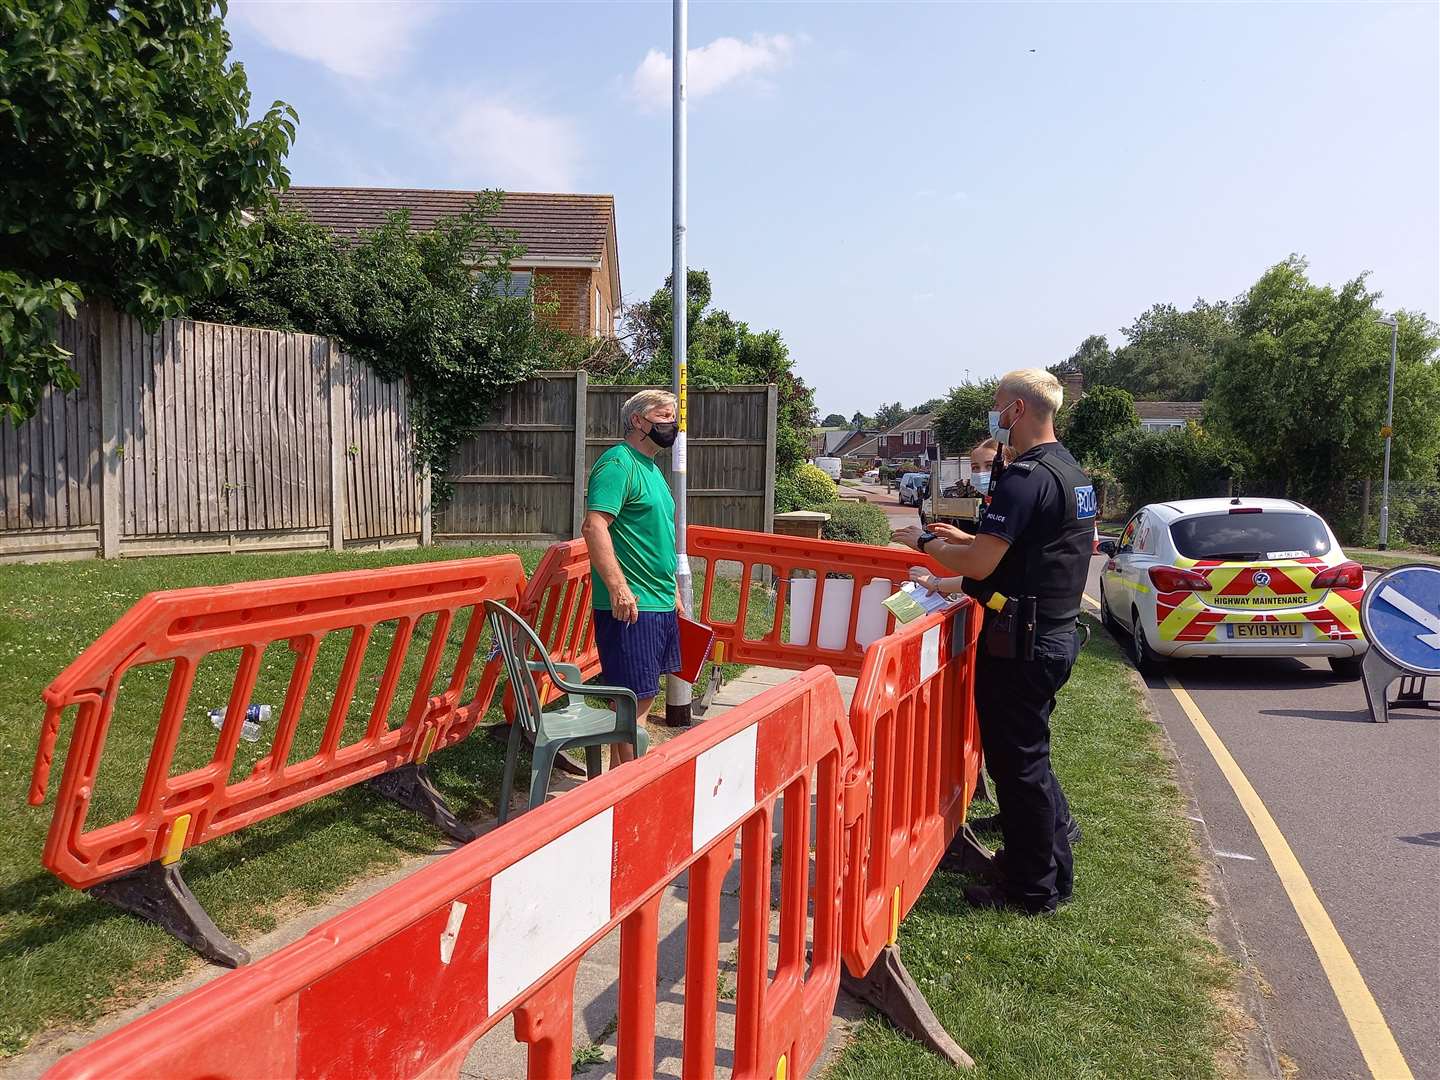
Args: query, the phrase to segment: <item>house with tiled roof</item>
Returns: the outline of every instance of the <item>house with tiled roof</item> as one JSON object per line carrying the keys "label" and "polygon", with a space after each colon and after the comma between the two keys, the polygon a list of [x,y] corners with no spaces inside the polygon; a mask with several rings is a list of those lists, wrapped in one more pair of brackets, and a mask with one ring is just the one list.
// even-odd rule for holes
{"label": "house with tiled roof", "polygon": [[[618,322],[621,295],[614,197],[606,194],[503,192],[500,210],[491,221],[514,232],[525,253],[510,264],[511,286],[517,293],[533,288],[537,300],[553,304],[555,324],[576,334],[613,336]],[[469,207],[478,191],[293,186],[277,196],[285,209],[302,211],[343,239],[353,239],[360,231],[377,228],[392,211],[408,210],[413,229],[430,229],[441,217],[454,216]]]}
{"label": "house with tiled roof", "polygon": [[1160,431],[1185,427],[1189,423],[1199,423],[1203,420],[1204,402],[1182,401],[1137,401],[1133,404],[1140,419],[1142,429]]}
{"label": "house with tiled roof", "polygon": [[879,437],[879,456],[891,460],[920,460],[925,458],[929,447],[936,443],[933,427],[934,415],[930,413],[919,413],[908,417],[891,428]]}

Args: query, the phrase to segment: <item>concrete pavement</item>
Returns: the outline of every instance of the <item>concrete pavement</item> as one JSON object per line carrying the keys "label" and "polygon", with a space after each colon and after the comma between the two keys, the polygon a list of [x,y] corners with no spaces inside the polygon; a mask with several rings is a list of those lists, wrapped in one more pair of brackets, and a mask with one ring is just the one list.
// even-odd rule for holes
{"label": "concrete pavement", "polygon": [[[1175,661],[1167,671],[1217,735],[1276,823],[1348,952],[1414,1077],[1440,1077],[1440,786],[1440,713],[1393,712],[1390,725],[1371,724],[1360,683],[1337,680],[1323,663],[1288,659]],[[1255,825],[1182,702],[1163,677],[1146,680],[1154,706],[1176,750],[1215,849],[1215,860],[1247,947],[1267,986],[1266,1010],[1276,1048],[1303,1078],[1392,1077],[1367,1065],[1337,994]],[[1089,594],[1098,599],[1098,558],[1092,565]]]}
{"label": "concrete pavement", "polygon": [[884,511],[893,529],[919,524],[918,508],[900,505],[895,493],[881,485],[868,483],[849,489],[860,493],[867,502],[877,506]]}

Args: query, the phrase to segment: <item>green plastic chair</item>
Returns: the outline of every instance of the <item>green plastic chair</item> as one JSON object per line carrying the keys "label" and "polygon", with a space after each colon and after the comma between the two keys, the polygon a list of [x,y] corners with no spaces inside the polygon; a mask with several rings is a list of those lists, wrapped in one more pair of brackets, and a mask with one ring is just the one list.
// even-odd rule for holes
{"label": "green plastic chair", "polygon": [[[637,720],[637,698],[629,688],[584,684],[582,674],[577,665],[553,662],[537,634],[520,616],[498,601],[486,600],[485,607],[494,645],[503,658],[514,701],[514,716],[509,735],[497,822],[504,824],[509,815],[521,739],[527,737],[533,742],[528,808],[532,809],[544,802],[557,756],[566,749],[586,748],[587,774],[593,778],[600,773],[600,747],[617,743],[633,744],[637,758],[646,752],[649,734]],[[543,672],[562,695],[560,708],[543,709],[534,674]],[[613,703],[614,711],[585,703],[584,696],[604,698]],[[533,652],[539,660],[525,660]]]}

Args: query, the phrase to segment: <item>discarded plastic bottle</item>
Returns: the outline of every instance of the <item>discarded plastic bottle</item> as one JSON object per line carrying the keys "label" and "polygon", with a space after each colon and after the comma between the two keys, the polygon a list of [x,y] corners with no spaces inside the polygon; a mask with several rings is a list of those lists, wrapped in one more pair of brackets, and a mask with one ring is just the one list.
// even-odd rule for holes
{"label": "discarded plastic bottle", "polygon": [[[261,738],[262,726],[270,721],[272,714],[272,706],[264,704],[251,704],[246,710],[244,720],[241,727],[241,739],[253,742]],[[208,715],[213,726],[217,729],[222,729],[226,715],[226,708],[209,709]]]}

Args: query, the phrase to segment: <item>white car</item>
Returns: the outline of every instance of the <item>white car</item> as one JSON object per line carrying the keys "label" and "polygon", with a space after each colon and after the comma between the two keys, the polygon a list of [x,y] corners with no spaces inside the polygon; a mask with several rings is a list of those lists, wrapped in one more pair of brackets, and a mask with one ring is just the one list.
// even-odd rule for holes
{"label": "white car", "polygon": [[918,472],[908,472],[902,475],[898,489],[897,498],[900,505],[905,506],[920,506],[925,496],[925,490],[928,486],[930,474]]}
{"label": "white car", "polygon": [[1129,633],[1136,667],[1152,673],[1165,658],[1286,656],[1326,658],[1336,675],[1357,678],[1367,645],[1360,625],[1359,604],[1365,583],[1363,567],[1346,558],[1327,523],[1311,509],[1290,500],[1240,498],[1200,499],[1146,505],[1129,520],[1119,540],[1106,540],[1098,546],[1107,560],[1101,572],[1101,618],[1112,632]]}
{"label": "white car", "polygon": [[864,481],[871,482],[879,482],[879,469],[871,469],[863,473],[862,478]]}

